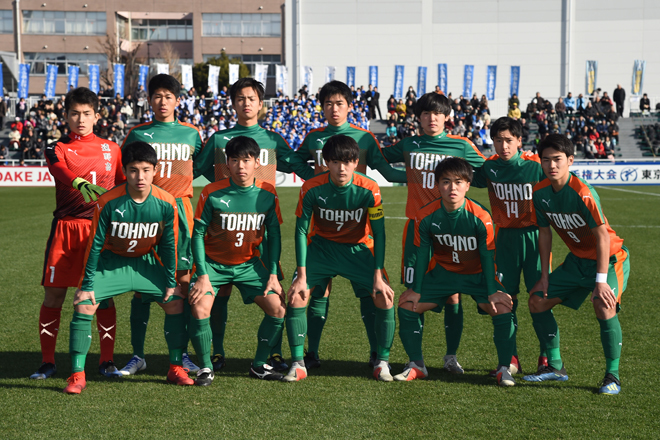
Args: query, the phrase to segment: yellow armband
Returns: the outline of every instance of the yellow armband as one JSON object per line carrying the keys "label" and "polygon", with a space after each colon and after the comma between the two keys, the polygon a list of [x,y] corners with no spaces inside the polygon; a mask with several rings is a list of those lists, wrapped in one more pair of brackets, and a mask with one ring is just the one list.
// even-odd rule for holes
{"label": "yellow armband", "polygon": [[382,205],[378,205],[380,206],[373,207],[369,207],[368,210],[369,219],[372,220],[380,220],[378,219],[384,218],[384,213]]}

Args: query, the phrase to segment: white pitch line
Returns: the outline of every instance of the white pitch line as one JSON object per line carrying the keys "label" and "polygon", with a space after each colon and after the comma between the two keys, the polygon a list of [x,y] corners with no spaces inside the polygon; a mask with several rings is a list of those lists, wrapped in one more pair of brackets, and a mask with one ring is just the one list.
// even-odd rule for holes
{"label": "white pitch line", "polygon": [[387,219],[400,220],[406,220],[409,218],[405,217],[394,217],[386,216]]}
{"label": "white pitch line", "polygon": [[624,192],[646,195],[647,195],[660,197],[660,193],[651,193],[638,191],[630,190],[619,188],[614,188],[606,186],[600,186],[599,185],[598,190],[602,189],[606,189]]}
{"label": "white pitch line", "polygon": [[660,225],[610,225],[610,226],[618,228],[660,228]]}

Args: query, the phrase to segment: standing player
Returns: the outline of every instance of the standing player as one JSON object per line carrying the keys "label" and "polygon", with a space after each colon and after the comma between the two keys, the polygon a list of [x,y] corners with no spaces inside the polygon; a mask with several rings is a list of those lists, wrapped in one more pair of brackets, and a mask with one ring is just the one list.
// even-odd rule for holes
{"label": "standing player", "polygon": [[[57,205],[46,249],[42,281],[45,291],[45,295],[39,318],[42,365],[30,378],[35,379],[44,379],[56,374],[55,351],[57,336],[60,324],[61,310],[68,288],[77,286],[83,269],[84,250],[88,240],[94,206],[98,196],[125,179],[121,171],[121,155],[118,145],[113,142],[98,138],[93,133],[93,129],[100,116],[98,112],[99,103],[97,95],[89,89],[81,87],[68,92],[65,99],[65,115],[71,134],[52,144],[44,152],[51,175],[55,176]],[[100,335],[101,354],[99,372],[112,377],[117,371],[113,362],[114,340],[116,328],[116,310],[112,302],[104,302],[97,312],[97,325]]]}
{"label": "standing player", "polygon": [[[428,372],[423,361],[422,348],[424,312],[445,304],[447,298],[458,291],[472,296],[479,308],[479,313],[491,315],[494,329],[493,336],[498,356],[497,382],[501,386],[512,386],[516,384],[508,369],[513,350],[514,330],[511,298],[496,277],[494,258],[494,230],[490,214],[483,206],[465,197],[472,179],[473,171],[469,163],[461,158],[448,158],[436,165],[435,176],[441,197],[422,208],[415,217],[415,244],[419,247],[412,286],[399,298],[399,334],[410,360],[402,373],[393,378],[399,381],[408,381],[428,377]],[[431,251],[435,265],[433,269],[427,272]]]}
{"label": "standing player", "polygon": [[[572,142],[563,135],[551,134],[538,145],[542,166],[547,179],[534,186],[533,199],[539,227],[539,247],[542,275],[532,290],[529,300],[529,307],[538,338],[546,343],[549,364],[535,374],[524,376],[524,380],[536,382],[549,380],[566,381],[568,377],[560,355],[560,338],[557,323],[551,311],[554,306],[561,304],[577,310],[589,294],[601,329],[601,339],[606,361],[606,373],[598,393],[612,395],[620,393],[619,363],[622,341],[622,334],[618,314],[622,294],[626,289],[630,267],[628,250],[610,226],[602,211],[598,194],[590,185],[569,171],[574,159],[574,148]],[[551,225],[570,250],[563,264],[550,274],[550,253],[552,245]]]}
{"label": "standing player", "polygon": [[[287,162],[291,151],[288,144],[279,134],[261,128],[258,124],[259,114],[263,107],[264,89],[263,85],[255,79],[246,77],[238,80],[230,87],[230,96],[238,121],[233,128],[217,132],[208,140],[200,160],[202,167],[200,171],[211,183],[231,176],[225,151],[228,142],[239,135],[254,139],[260,148],[260,165],[256,170],[255,178],[268,183],[274,187],[276,183],[276,171],[291,172]],[[212,359],[214,371],[220,370],[225,364],[224,337],[228,313],[228,301],[231,294],[232,284],[218,287],[211,314],[211,326],[213,334],[213,355]],[[268,362],[278,371],[288,370],[288,365],[282,360],[281,340],[274,347]],[[260,248],[261,258],[264,262],[270,261],[266,235]]]}
{"label": "standing player", "polygon": [[[490,130],[497,154],[490,157],[474,174],[474,187],[487,187],[492,213],[496,226],[496,265],[506,291],[512,296],[513,304],[512,312],[516,331],[517,331],[517,319],[516,315],[521,271],[524,275],[525,284],[528,294],[541,275],[541,268],[538,247],[538,229],[532,199],[532,190],[537,183],[545,178],[538,156],[522,152],[522,126],[520,122],[508,117],[503,117],[494,122]],[[511,374],[522,373],[515,344],[510,366]],[[548,364],[545,349],[541,340],[541,351],[538,361],[538,369]],[[497,371],[491,371],[491,375],[495,375]]]}
{"label": "standing player", "polygon": [[[284,376],[267,363],[272,347],[281,341],[286,311],[283,290],[278,279],[278,265],[281,249],[280,227],[281,221],[278,198],[274,186],[255,178],[256,173],[260,166],[260,150],[256,140],[243,136],[237,136],[227,143],[225,151],[230,177],[207,185],[200,197],[195,214],[195,226],[193,232],[193,250],[196,268],[195,279],[190,292],[190,300],[193,318],[190,325],[191,339],[202,367],[197,375],[196,385],[206,386],[212,383],[214,376],[212,360],[210,355],[212,331],[209,321],[213,304],[213,289],[230,283],[236,285],[241,293],[244,304],[256,303],[265,313],[257,334],[258,343],[255,357],[250,370],[250,376],[264,380],[279,380]],[[267,230],[270,260],[265,261],[260,258],[259,247]]]}
{"label": "standing player", "polygon": [[[289,372],[284,378],[285,382],[303,380],[307,374],[303,351],[307,322],[304,316],[310,294],[318,297],[323,296],[325,287],[334,276],[341,275],[351,281],[356,297],[372,299],[375,309],[375,317],[371,331],[377,336],[377,355],[374,365],[373,376],[378,380],[391,382],[388,359],[395,329],[395,322],[393,306],[393,291],[387,282],[384,269],[385,239],[384,217],[379,186],[374,181],[360,173],[354,172],[358,165],[360,150],[356,141],[345,135],[334,135],[327,140],[323,148],[323,158],[327,164],[329,171],[306,181],[302,188],[296,213],[297,217],[295,237],[297,264],[297,275],[288,291],[289,303],[286,326],[293,362]],[[307,236],[312,219],[313,226],[309,246]]]}
{"label": "standing player", "polygon": [[[193,125],[178,121],[174,114],[180,100],[180,83],[172,76],[165,74],[157,74],[148,83],[148,101],[153,110],[154,120],[137,126],[130,130],[122,147],[136,141],[148,142],[155,149],[159,163],[159,169],[154,178],[154,184],[176,197],[179,218],[177,268],[177,280],[181,287],[181,294],[187,296],[192,266],[192,255],[190,238],[193,225],[193,211],[191,201],[193,194],[192,180],[199,174],[195,168],[203,146],[200,134]],[[139,289],[131,300],[131,341],[133,348],[133,357],[121,371],[123,375],[133,374],[146,368],[144,345],[150,312],[150,301],[143,301]],[[193,372],[199,370],[184,352],[184,367]],[[186,306],[185,313],[189,317],[189,310]]]}
{"label": "standing player", "polygon": [[[401,277],[401,282],[408,288],[412,287],[417,252],[414,242],[414,219],[421,208],[437,198],[436,183],[434,171],[438,163],[448,157],[460,157],[465,159],[475,168],[480,167],[486,159],[468,138],[450,135],[445,132],[445,123],[451,114],[451,103],[447,97],[434,93],[427,93],[415,104],[415,115],[419,119],[424,135],[408,137],[382,150],[385,157],[389,162],[405,162],[408,185],[408,195],[406,207],[406,222],[403,233]],[[445,310],[446,355],[444,357],[444,368],[449,372],[460,374],[464,372],[456,357],[463,330],[463,311],[459,293],[448,297],[446,304],[439,306],[435,311]]]}
{"label": "standing player", "polygon": [[[324,84],[319,93],[319,100],[323,108],[324,116],[328,122],[328,126],[310,131],[299,148],[290,155],[290,169],[305,181],[329,169],[322,155],[322,150],[327,139],[334,135],[340,134],[348,136],[357,142],[359,149],[358,164],[355,170],[366,175],[367,166],[378,171],[390,182],[406,183],[406,173],[391,167],[383,155],[378,142],[372,133],[348,123],[348,115],[352,108],[353,96],[351,90],[346,84],[336,80]],[[331,287],[330,282],[328,287],[322,286],[325,291],[323,296],[312,296],[308,310],[308,351],[305,361],[308,368],[316,368],[320,366],[318,355],[321,336],[328,314],[329,305],[328,300]],[[373,367],[377,349],[376,335],[373,330],[376,311],[372,301],[365,297],[361,301],[361,314],[370,344],[370,355],[369,366]],[[311,168],[307,163],[311,158],[315,165]]]}
{"label": "standing player", "polygon": [[188,377],[182,366],[182,355],[187,341],[182,301],[173,301],[180,300],[176,278],[178,220],[177,203],[171,195],[152,184],[158,162],[155,150],[147,142],[133,142],[123,148],[122,166],[128,183],[116,187],[102,196],[96,205],[90,236],[85,255],[85,268],[74,301],[75,311],[70,326],[70,352],[72,360],[72,374],[68,380],[68,385],[63,391],[68,394],[80,394],[86,386],[84,367],[86,355],[90,345],[90,325],[97,308],[97,302],[114,297],[128,291],[140,290],[143,295],[159,302],[166,314],[164,328],[170,356],[170,366],[167,378],[168,382],[179,385],[191,385],[195,382]]}

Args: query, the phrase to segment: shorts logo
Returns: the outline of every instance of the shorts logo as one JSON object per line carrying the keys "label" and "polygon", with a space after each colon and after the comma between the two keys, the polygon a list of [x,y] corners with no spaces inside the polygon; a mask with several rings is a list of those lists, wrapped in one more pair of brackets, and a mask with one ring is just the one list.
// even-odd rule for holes
{"label": "shorts logo", "polygon": [[149,137],[153,140],[153,134],[155,133],[147,133],[145,132],[144,134],[143,132],[144,136],[148,136]]}
{"label": "shorts logo", "polygon": [[542,201],[544,204],[545,202],[547,206],[549,209],[549,206],[550,200],[548,200],[542,199]]}
{"label": "shorts logo", "polygon": [[126,209],[123,211],[121,211],[117,209],[115,209],[115,212],[119,213],[122,217],[123,218],[124,216],[124,212],[125,214]]}
{"label": "shorts logo", "polygon": [[324,198],[320,196],[318,196],[318,199],[323,201],[323,202],[327,204],[327,198],[328,197]]}
{"label": "shorts logo", "polygon": [[497,178],[497,171],[493,169],[490,169],[490,170]]}
{"label": "shorts logo", "polygon": [[229,204],[230,200],[220,200],[220,203],[224,203],[227,207],[228,208],[229,208]]}
{"label": "shorts logo", "polygon": [[189,263],[190,263],[189,259],[185,258],[186,257],[181,257],[181,260],[183,260]]}

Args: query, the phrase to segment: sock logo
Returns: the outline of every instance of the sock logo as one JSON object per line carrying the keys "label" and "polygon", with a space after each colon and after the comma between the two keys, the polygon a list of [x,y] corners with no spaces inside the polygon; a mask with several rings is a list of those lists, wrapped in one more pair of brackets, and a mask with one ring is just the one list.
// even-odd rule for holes
{"label": "sock logo", "polygon": [[556,333],[551,333],[553,334],[548,334],[548,337],[554,337],[552,338],[556,337]]}
{"label": "sock logo", "polygon": [[[42,327],[40,334],[44,334],[44,333],[52,337],[54,337],[56,336],[45,328],[58,321],[56,319],[52,321],[44,324],[45,323],[40,323],[40,324]],[[57,331],[59,329],[54,329],[54,331]]]}
{"label": "sock logo", "polygon": [[260,342],[268,342],[268,339],[260,338]]}
{"label": "sock logo", "polygon": [[[105,331],[101,339],[109,338],[113,341],[113,337],[109,334],[109,331],[113,329],[115,326],[116,325],[109,326],[111,327],[106,328],[99,324],[99,325],[103,331]],[[101,333],[100,331],[99,333]]]}
{"label": "sock logo", "polygon": [[301,334],[298,334],[298,337],[303,337],[304,338],[305,337],[305,333]]}

